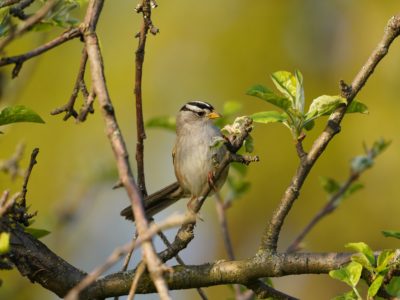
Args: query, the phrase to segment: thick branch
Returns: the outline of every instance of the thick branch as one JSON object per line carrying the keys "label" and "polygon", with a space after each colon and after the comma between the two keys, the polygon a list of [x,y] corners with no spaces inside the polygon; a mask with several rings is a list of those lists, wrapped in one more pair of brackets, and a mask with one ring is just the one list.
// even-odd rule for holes
{"label": "thick branch", "polygon": [[[331,140],[340,130],[340,124],[346,110],[346,106],[340,106],[329,118],[328,123],[325,129],[315,141],[306,158],[301,161],[296,173],[281,199],[280,203],[274,212],[272,217],[263,235],[260,247],[261,250],[265,250],[276,251],[279,236],[283,223],[296,199],[298,198],[300,190],[312,167],[323,152]],[[390,19],[386,27],[383,38],[354,79],[351,85],[347,86],[342,82],[341,86],[342,96],[346,98],[349,105],[364,85],[380,61],[387,53],[389,47],[393,41],[400,33],[400,14]]]}
{"label": "thick branch", "polygon": [[[272,254],[263,253],[248,260],[234,261],[225,261],[221,260],[213,263],[196,266],[174,266],[166,279],[170,289],[186,289],[227,284],[239,284],[251,286],[251,282],[258,278],[271,277],[278,277],[297,274],[327,274],[330,270],[338,268],[350,260],[351,253],[320,253]],[[12,229],[11,252],[10,257],[22,274],[34,282],[38,282],[45,288],[54,292],[60,297],[64,297],[70,289],[83,279],[86,274],[66,262],[55,254],[41,242],[21,230]],[[135,271],[129,271],[112,274],[98,280],[81,293],[80,299],[100,299],[115,296],[124,295],[128,293]],[[139,282],[137,293],[152,293],[156,291],[147,271]],[[4,228],[4,224],[0,222],[0,230],[11,231],[11,228]]]}

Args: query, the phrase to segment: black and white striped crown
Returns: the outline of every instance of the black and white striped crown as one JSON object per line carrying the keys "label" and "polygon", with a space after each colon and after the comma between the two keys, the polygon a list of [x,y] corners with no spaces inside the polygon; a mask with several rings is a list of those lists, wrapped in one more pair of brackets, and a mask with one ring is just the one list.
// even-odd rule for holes
{"label": "black and white striped crown", "polygon": [[187,103],[179,110],[182,111],[191,111],[196,113],[205,111],[206,110],[210,111],[210,112],[214,111],[214,107],[210,104],[206,102],[200,101],[191,101]]}

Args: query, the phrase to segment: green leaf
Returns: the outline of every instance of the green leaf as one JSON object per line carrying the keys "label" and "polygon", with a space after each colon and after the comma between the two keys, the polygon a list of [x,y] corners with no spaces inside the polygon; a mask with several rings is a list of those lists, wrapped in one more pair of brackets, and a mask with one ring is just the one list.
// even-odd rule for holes
{"label": "green leaf", "polygon": [[3,233],[0,233],[0,255],[2,255],[8,253],[10,249],[10,233],[5,232],[1,232]]}
{"label": "green leaf", "polygon": [[391,296],[396,297],[400,297],[400,277],[396,276],[394,276],[386,286],[386,290]]}
{"label": "green leaf", "polygon": [[391,143],[391,141],[387,141],[381,138],[382,139],[378,139],[380,140],[375,141],[372,147],[372,155],[374,158],[385,150]]}
{"label": "green leaf", "polygon": [[24,229],[24,231],[29,234],[36,238],[37,239],[39,239],[45,236],[46,236],[51,233],[50,231],[43,229],[39,229],[28,227]]}
{"label": "green leaf", "polygon": [[320,176],[319,179],[320,183],[322,187],[325,191],[327,193],[330,195],[334,194],[339,191],[340,187],[340,185],[337,181],[333,179],[328,177]]}
{"label": "green leaf", "polygon": [[379,273],[386,270],[389,263],[393,258],[395,254],[395,251],[390,249],[384,249],[379,255],[377,261],[377,267],[376,271]]}
{"label": "green leaf", "polygon": [[369,261],[371,265],[375,265],[375,258],[372,250],[371,249],[366,243],[362,242],[357,242],[355,243],[347,243],[345,246],[345,248],[347,248],[363,254],[366,256]]}
{"label": "green leaf", "polygon": [[382,234],[386,237],[391,237],[395,238],[400,239],[400,231],[390,230],[385,230],[381,232],[383,233]]}
{"label": "green leaf", "polygon": [[365,268],[371,272],[374,270],[374,266],[373,266],[365,255],[361,253],[356,253],[358,254],[352,255],[351,260],[360,264]]}
{"label": "green leaf", "polygon": [[346,190],[347,191],[343,194],[343,198],[349,197],[351,195],[357,191],[365,187],[364,186],[362,183],[357,182],[353,184]]}
{"label": "green leaf", "polygon": [[369,113],[368,108],[368,107],[364,104],[355,100],[353,100],[347,108],[346,111],[346,113],[358,113],[367,114]]}
{"label": "green leaf", "polygon": [[356,294],[355,295],[354,291],[350,291],[348,292],[343,294],[335,297],[331,299],[334,300],[358,300],[358,298]]}
{"label": "green leaf", "polygon": [[313,119],[317,118],[324,115],[329,115],[341,104],[347,104],[346,99],[340,96],[336,95],[337,96],[322,95],[313,100],[306,115],[306,120]]}
{"label": "green leaf", "polygon": [[379,274],[371,284],[368,289],[368,299],[372,299],[377,293],[382,285],[384,278],[384,276],[380,275]]}
{"label": "green leaf", "polygon": [[255,85],[247,91],[247,95],[254,96],[266,101],[271,104],[280,108],[286,111],[292,106],[292,102],[288,99],[277,95],[269,89],[261,85]]}
{"label": "green leaf", "polygon": [[356,262],[351,262],[347,265],[337,270],[330,270],[329,275],[333,278],[339,280],[346,283],[347,284],[352,287],[356,286],[360,278],[362,270],[362,265]]}
{"label": "green leaf", "polygon": [[279,122],[283,122],[287,120],[287,116],[285,113],[281,113],[276,111],[264,111],[266,112],[261,112],[255,113],[249,117],[255,122],[260,123],[264,123],[264,124],[268,123]]}
{"label": "green leaf", "polygon": [[296,108],[299,112],[304,113],[304,108],[305,100],[303,82],[303,77],[300,71],[296,70],[295,72],[296,84],[296,98],[295,100]]}
{"label": "green leaf", "polygon": [[26,107],[21,105],[16,105],[16,106],[4,108],[0,113],[0,125],[4,125],[19,122],[28,122],[41,123],[45,123],[41,117],[35,112],[29,108]]}
{"label": "green leaf", "polygon": [[169,116],[160,116],[148,120],[145,125],[148,128],[159,128],[166,129],[171,131],[175,131],[176,125],[176,121],[175,117]]}
{"label": "green leaf", "polygon": [[291,72],[285,71],[277,71],[271,75],[272,80],[278,90],[290,100],[292,104],[292,107],[295,108],[296,95],[297,87],[297,82],[295,76],[293,76]]}

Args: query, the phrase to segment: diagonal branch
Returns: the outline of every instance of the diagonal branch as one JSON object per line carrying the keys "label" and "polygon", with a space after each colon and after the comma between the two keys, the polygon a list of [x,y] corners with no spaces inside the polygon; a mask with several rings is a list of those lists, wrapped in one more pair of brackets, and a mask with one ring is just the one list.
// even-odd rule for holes
{"label": "diagonal branch", "polygon": [[[261,243],[260,250],[266,250],[274,252],[277,250],[277,245],[280,232],[285,219],[298,196],[304,182],[313,166],[325,149],[331,140],[340,130],[340,124],[346,111],[346,106],[340,106],[330,117],[326,127],[314,143],[306,157],[301,161],[296,173],[281,199],[280,202],[263,234]],[[393,41],[400,33],[400,14],[391,18],[387,25],[382,39],[354,79],[349,87],[341,80],[341,95],[347,99],[347,105],[349,105],[362,88],[382,58],[387,54],[389,47]]]}
{"label": "diagonal branch", "polygon": [[81,32],[80,28],[72,28],[54,39],[30,51],[20,55],[8,57],[4,57],[0,59],[0,66],[3,66],[11,64],[15,64],[15,67],[12,73],[12,77],[15,78],[18,74],[24,62],[43,53],[56,47],[70,40],[81,36]]}
{"label": "diagonal branch", "polygon": [[[95,32],[97,22],[105,0],[89,0],[87,13],[85,19],[87,25],[87,29],[84,35],[84,39],[89,59],[93,88],[100,104],[106,128],[107,135],[110,141],[114,154],[120,179],[131,201],[134,215],[139,236],[147,231],[149,225],[144,211],[142,198],[135,182],[129,161],[128,152],[118,124],[108,91],[105,78],[103,61],[97,36]],[[152,279],[162,299],[170,299],[167,285],[162,277],[163,273],[162,264],[155,252],[153,245],[151,241],[145,241],[142,246],[142,253]]]}

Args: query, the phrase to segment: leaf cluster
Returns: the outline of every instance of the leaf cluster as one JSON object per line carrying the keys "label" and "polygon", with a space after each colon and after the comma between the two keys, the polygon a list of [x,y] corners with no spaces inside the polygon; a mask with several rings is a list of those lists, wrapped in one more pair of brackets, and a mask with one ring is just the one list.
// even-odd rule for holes
{"label": "leaf cluster", "polygon": [[370,282],[367,293],[367,299],[375,299],[379,298],[377,294],[380,289],[384,287],[385,292],[394,297],[400,296],[400,277],[392,277],[389,282],[390,283],[385,284],[385,276],[396,266],[395,257],[395,250],[389,249],[384,250],[376,257],[370,247],[365,242],[359,242],[355,243],[349,243],[344,246],[356,252],[351,258],[351,262],[345,266],[337,270],[330,271],[329,274],[332,278],[339,280],[349,285],[352,289],[351,291],[334,298],[335,300],[354,299],[362,299],[359,291],[357,287],[360,281],[363,269],[367,271],[369,275],[369,282]]}
{"label": "leaf cluster", "polygon": [[[322,95],[312,100],[307,112],[305,112],[305,97],[303,81],[303,77],[300,71],[297,71],[293,74],[287,71],[278,71],[272,74],[271,78],[280,95],[277,94],[270,89],[260,84],[252,87],[247,91],[248,95],[256,97],[270,103],[282,111],[265,111],[254,113],[251,117],[255,123],[268,123],[279,122],[286,126],[291,132],[294,139],[296,139],[302,134],[303,130],[311,130],[314,126],[315,120],[323,116],[328,116],[333,112],[341,105],[347,105],[346,99],[338,95],[332,96],[326,95]],[[352,113],[356,112],[363,113],[368,113],[367,106],[358,101],[354,101],[347,107],[346,113]]]}

